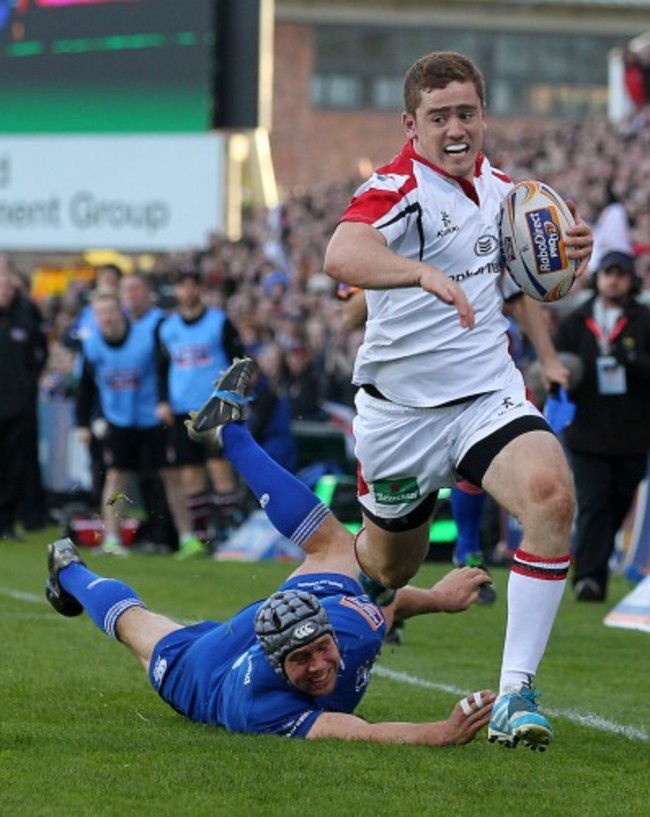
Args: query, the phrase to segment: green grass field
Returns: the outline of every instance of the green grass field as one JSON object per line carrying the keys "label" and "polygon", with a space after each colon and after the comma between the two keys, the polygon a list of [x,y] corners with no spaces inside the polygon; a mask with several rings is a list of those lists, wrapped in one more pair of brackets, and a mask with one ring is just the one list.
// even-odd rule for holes
{"label": "green grass field", "polygon": [[[436,749],[234,735],[186,721],[157,699],[135,658],[96,629],[87,617],[71,620],[56,615],[43,598],[46,534],[19,544],[0,542],[0,815],[58,817],[107,815],[170,816],[354,815],[360,817],[432,815],[506,817],[537,815],[612,817],[650,814],[650,635],[602,626],[605,613],[630,590],[624,580],[615,579],[609,605],[577,605],[567,593],[537,682],[556,731],[556,740],[545,755],[489,745],[483,735],[466,747]],[[419,720],[444,718],[461,694],[497,684],[505,616],[505,570],[494,572],[500,595],[496,607],[411,620],[407,625],[405,645],[384,648],[359,714],[370,720]],[[216,563],[208,560],[179,564],[166,557],[134,556],[128,560],[87,556],[88,567],[130,581],[151,608],[184,620],[227,617],[245,602],[271,592],[288,572],[286,564]],[[444,565],[426,564],[416,583],[430,584],[445,571]]]}

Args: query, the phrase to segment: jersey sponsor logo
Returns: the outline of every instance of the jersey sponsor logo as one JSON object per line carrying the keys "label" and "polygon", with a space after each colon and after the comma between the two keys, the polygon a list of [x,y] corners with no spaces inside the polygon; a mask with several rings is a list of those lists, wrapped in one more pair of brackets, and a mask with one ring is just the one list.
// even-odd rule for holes
{"label": "jersey sponsor logo", "polygon": [[312,714],[313,710],[307,710],[302,713],[296,718],[285,723],[281,729],[279,734],[289,737],[293,736],[297,731],[305,720]]}
{"label": "jersey sponsor logo", "polygon": [[190,346],[183,346],[174,351],[173,360],[174,364],[180,368],[193,368],[197,366],[203,366],[210,365],[213,361],[212,355],[209,347],[204,345],[194,345]]}
{"label": "jersey sponsor logo", "polygon": [[338,594],[344,591],[344,583],[327,578],[321,578],[315,579],[311,578],[307,581],[297,581],[295,585],[296,589],[303,589],[316,595],[325,594],[331,595],[333,593]]}
{"label": "jersey sponsor logo", "polygon": [[487,234],[479,237],[477,240],[474,247],[474,253],[478,256],[485,256],[493,254],[494,252],[498,250],[499,244],[498,238],[492,235]]}
{"label": "jersey sponsor logo", "polygon": [[543,274],[552,273],[564,269],[567,265],[567,260],[562,241],[560,223],[556,207],[550,206],[527,212],[526,218],[535,256],[538,273]]}
{"label": "jersey sponsor logo", "polygon": [[417,500],[421,497],[420,489],[416,477],[406,477],[401,479],[389,480],[379,480],[371,483],[373,493],[376,504],[390,505],[413,502]]}
{"label": "jersey sponsor logo", "polygon": [[370,601],[366,601],[358,597],[346,596],[340,600],[340,605],[354,611],[363,617],[367,622],[373,631],[377,631],[383,625],[385,620],[383,615],[379,608]]}
{"label": "jersey sponsor logo", "polygon": [[499,261],[493,261],[471,270],[467,270],[461,273],[455,274],[451,274],[447,277],[457,282],[465,280],[472,277],[487,274],[501,274],[501,269]]}
{"label": "jersey sponsor logo", "polygon": [[244,685],[250,685],[252,677],[252,660],[250,654],[246,653],[247,662],[247,666],[243,681]]}
{"label": "jersey sponsor logo", "polygon": [[233,662],[230,669],[238,669],[245,661],[247,664],[246,671],[244,675],[243,684],[248,686],[251,682],[252,670],[252,659],[248,650],[246,651]]}
{"label": "jersey sponsor logo", "polygon": [[114,391],[127,391],[137,389],[141,380],[141,373],[137,370],[107,370],[105,374],[105,382],[108,388]]}

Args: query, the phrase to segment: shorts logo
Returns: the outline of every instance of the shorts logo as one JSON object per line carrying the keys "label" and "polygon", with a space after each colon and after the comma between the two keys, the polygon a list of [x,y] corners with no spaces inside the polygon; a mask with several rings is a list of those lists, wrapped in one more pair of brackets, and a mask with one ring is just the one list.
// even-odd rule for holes
{"label": "shorts logo", "polygon": [[413,502],[420,498],[421,494],[416,477],[406,477],[401,479],[389,480],[379,480],[372,483],[372,488],[376,504],[390,505]]}
{"label": "shorts logo", "polygon": [[152,676],[154,686],[158,689],[162,682],[167,669],[167,660],[161,657],[158,657],[155,664],[153,669]]}
{"label": "shorts logo", "polygon": [[497,412],[497,416],[499,417],[503,416],[513,410],[519,409],[524,405],[524,401],[519,401],[515,402],[512,397],[506,395],[501,401],[501,407]]}

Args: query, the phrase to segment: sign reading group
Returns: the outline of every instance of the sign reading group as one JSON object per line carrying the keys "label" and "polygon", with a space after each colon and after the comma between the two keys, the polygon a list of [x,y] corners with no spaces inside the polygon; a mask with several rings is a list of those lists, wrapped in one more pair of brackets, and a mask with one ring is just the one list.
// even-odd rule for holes
{"label": "sign reading group", "polygon": [[215,134],[172,136],[72,136],[0,138],[0,248],[9,251],[76,251],[92,246],[105,246],[125,251],[170,250],[194,248],[205,244],[210,234],[223,229],[225,192],[224,152],[223,137]]}

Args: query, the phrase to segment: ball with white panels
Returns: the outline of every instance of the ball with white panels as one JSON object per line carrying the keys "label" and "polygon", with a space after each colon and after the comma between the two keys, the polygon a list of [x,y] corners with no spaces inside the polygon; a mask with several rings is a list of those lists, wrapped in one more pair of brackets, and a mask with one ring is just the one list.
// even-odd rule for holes
{"label": "ball with white panels", "polygon": [[538,301],[551,302],[561,299],[569,292],[574,281],[578,262],[568,258],[565,240],[566,230],[576,222],[563,198],[547,184],[537,181],[524,181],[519,183],[510,191],[501,204],[499,222],[499,235],[502,258],[509,273],[521,289],[527,294]]}

